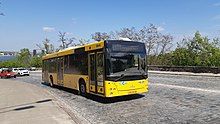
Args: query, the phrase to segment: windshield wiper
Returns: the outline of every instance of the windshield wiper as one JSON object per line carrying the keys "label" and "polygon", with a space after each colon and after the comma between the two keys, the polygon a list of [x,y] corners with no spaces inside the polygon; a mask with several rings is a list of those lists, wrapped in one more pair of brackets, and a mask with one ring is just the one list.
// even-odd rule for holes
{"label": "windshield wiper", "polygon": [[125,75],[124,74],[120,74],[122,75],[118,78],[114,80],[115,82],[125,77]]}
{"label": "windshield wiper", "polygon": [[146,80],[147,78],[147,76],[143,73],[141,73],[141,77],[142,75]]}
{"label": "windshield wiper", "polygon": [[139,70],[140,73],[142,77],[146,78],[148,77],[144,74],[146,73],[144,73]]}

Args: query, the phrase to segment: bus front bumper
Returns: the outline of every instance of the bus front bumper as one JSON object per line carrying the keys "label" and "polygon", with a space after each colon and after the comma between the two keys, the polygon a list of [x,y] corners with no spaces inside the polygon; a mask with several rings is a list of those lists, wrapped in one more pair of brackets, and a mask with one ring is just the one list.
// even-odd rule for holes
{"label": "bus front bumper", "polygon": [[105,97],[112,97],[128,95],[137,94],[142,94],[148,92],[148,79],[144,79],[144,80],[125,81],[116,81],[118,82],[110,81],[105,81]]}

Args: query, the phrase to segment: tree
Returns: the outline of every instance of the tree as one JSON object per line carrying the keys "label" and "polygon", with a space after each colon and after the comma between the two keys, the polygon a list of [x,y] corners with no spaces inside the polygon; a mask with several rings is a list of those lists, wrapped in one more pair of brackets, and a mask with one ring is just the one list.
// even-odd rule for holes
{"label": "tree", "polygon": [[[176,48],[173,52],[173,58],[172,62],[174,65],[191,66],[220,66],[220,50],[217,44],[218,44],[215,38],[213,41],[209,41],[211,40],[207,38],[209,37],[202,37],[202,35],[197,31],[194,36],[193,38],[184,39],[182,42],[178,44],[178,48]],[[183,45],[180,45],[181,44]]]}
{"label": "tree", "polygon": [[147,49],[147,53],[148,55],[152,54],[156,55],[163,54],[169,51],[170,51],[171,47],[172,47],[173,37],[170,35],[165,35],[161,34],[158,30],[158,27],[152,24],[148,25],[150,26],[144,26],[140,29],[136,29],[135,27],[127,28],[123,28],[119,31],[111,32],[109,36],[113,39],[117,39],[122,37],[123,38],[128,38],[133,41],[139,41],[145,43]]}
{"label": "tree", "polygon": [[140,37],[138,33],[138,29],[137,31],[135,27],[130,27],[132,28],[123,28],[119,31],[116,31],[115,35],[116,33],[115,37],[116,39],[123,38],[129,38],[131,40],[135,41],[139,41],[140,39]]}
{"label": "tree", "polygon": [[[4,16],[4,13],[0,11],[0,16]],[[2,4],[0,1],[0,6],[1,8],[1,4]]]}
{"label": "tree", "polygon": [[73,37],[71,38],[66,38],[66,32],[62,32],[60,31],[58,35],[59,36],[59,40],[61,43],[59,50],[60,49],[64,49],[69,47],[74,44],[72,43],[77,39]]}
{"label": "tree", "polygon": [[42,45],[40,44],[36,44],[36,45],[41,51],[45,51],[46,54],[53,53],[54,51],[54,45],[49,42],[51,41],[47,38],[44,39],[46,40],[42,41]]}
{"label": "tree", "polygon": [[158,51],[156,50],[158,49],[154,50],[157,43],[158,45],[159,41],[163,38],[161,38],[161,34],[158,31],[157,27],[155,25],[151,24],[150,23],[149,27],[145,26],[139,31],[140,39],[140,41],[145,43],[147,50],[147,55],[153,54],[153,51]]}
{"label": "tree", "polygon": [[212,43],[213,47],[214,45],[215,47],[220,49],[220,39],[218,38],[214,38]]}
{"label": "tree", "polygon": [[70,37],[68,41],[70,41],[65,43],[67,44],[65,44],[67,49],[69,47],[74,44],[72,43],[75,42],[76,38],[72,37],[71,39]]}
{"label": "tree", "polygon": [[41,57],[34,56],[34,58],[33,56],[30,62],[30,65],[33,67],[41,67],[42,65],[42,61]]}
{"label": "tree", "polygon": [[93,40],[98,41],[108,40],[110,37],[110,35],[104,32],[103,33],[99,32],[95,32],[95,33],[91,35]]}
{"label": "tree", "polygon": [[90,40],[81,38],[80,40],[79,38],[79,44],[77,45],[83,45],[88,44]]}
{"label": "tree", "polygon": [[23,49],[21,49],[17,56],[18,63],[21,65],[25,67],[29,67],[30,65],[31,55],[29,49],[25,48]]}
{"label": "tree", "polygon": [[136,29],[135,27],[127,28],[122,28],[121,30],[113,32],[113,31],[108,34],[106,33],[97,32],[93,34],[92,35],[92,39],[97,40],[115,39],[124,38],[128,38],[133,41],[139,41],[145,43],[147,50],[147,54],[150,55],[158,55],[163,54],[170,51],[171,47],[172,47],[173,37],[170,35],[165,35],[161,34],[158,30],[158,27],[152,24],[148,25],[150,26],[144,26],[140,29]]}
{"label": "tree", "polygon": [[[161,52],[156,52],[157,55],[159,53],[159,55],[164,54],[169,51],[170,51],[171,47],[172,49],[173,43],[172,45],[173,37],[170,35],[162,35],[161,38],[160,42],[159,40],[157,44],[158,47],[156,47],[160,49],[160,51]],[[158,49],[157,51],[159,51]]]}
{"label": "tree", "polygon": [[59,35],[59,40],[61,43],[61,47],[60,45],[61,49],[65,49],[65,43],[67,39],[65,38],[66,36],[66,32],[61,33],[63,32],[59,32],[58,37]]}
{"label": "tree", "polygon": [[18,59],[13,59],[15,60],[4,61],[0,62],[0,68],[4,68],[3,67],[5,68],[16,67],[21,67],[22,65],[16,60]]}

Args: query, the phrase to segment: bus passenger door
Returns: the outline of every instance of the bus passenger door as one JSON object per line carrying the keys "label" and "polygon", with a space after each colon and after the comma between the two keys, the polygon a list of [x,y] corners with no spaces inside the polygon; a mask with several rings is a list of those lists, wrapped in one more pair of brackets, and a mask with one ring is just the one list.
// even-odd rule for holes
{"label": "bus passenger door", "polygon": [[58,58],[57,62],[58,60],[57,65],[58,63],[57,67],[58,65],[57,71],[58,69],[57,73],[57,77],[58,75],[57,80],[58,85],[63,86],[63,79],[64,65],[64,59],[62,58]]}
{"label": "bus passenger door", "polygon": [[48,74],[49,72],[47,71],[49,70],[47,65],[46,67],[47,63],[48,65],[47,61],[49,60],[45,60],[43,61],[42,74],[42,80],[45,82],[49,82],[49,78]]}
{"label": "bus passenger door", "polygon": [[94,53],[90,53],[89,56],[89,70],[90,84],[89,89],[90,87],[90,92],[96,93],[104,95],[103,77],[104,73],[104,68],[103,64],[104,66],[103,52],[98,52]]}
{"label": "bus passenger door", "polygon": [[88,63],[89,67],[88,70],[89,68],[89,75],[90,81],[89,86],[90,84],[89,88],[90,90],[88,91],[95,93],[97,93],[97,88],[96,73],[96,58],[95,53],[90,53],[89,55],[89,59]]}

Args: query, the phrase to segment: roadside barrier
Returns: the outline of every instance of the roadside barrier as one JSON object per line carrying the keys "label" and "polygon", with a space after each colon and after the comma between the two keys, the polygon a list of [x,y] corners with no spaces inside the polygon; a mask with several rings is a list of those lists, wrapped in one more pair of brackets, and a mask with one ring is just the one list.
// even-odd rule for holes
{"label": "roadside barrier", "polygon": [[166,71],[181,72],[186,72],[201,73],[212,73],[216,74],[220,73],[220,67],[211,67],[195,66],[170,66],[154,65],[148,65],[148,69],[150,70],[159,71]]}

